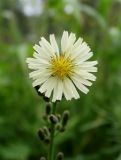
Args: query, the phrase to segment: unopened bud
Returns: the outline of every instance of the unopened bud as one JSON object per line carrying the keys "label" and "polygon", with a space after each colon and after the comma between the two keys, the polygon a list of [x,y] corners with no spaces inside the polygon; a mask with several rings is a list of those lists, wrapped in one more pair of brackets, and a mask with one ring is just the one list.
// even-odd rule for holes
{"label": "unopened bud", "polygon": [[43,130],[46,136],[49,136],[50,134],[48,129],[45,125],[43,128]]}
{"label": "unopened bud", "polygon": [[57,116],[59,122],[61,119],[61,115],[59,114],[55,115]]}
{"label": "unopened bud", "polygon": [[55,115],[51,114],[49,118],[51,122],[51,123],[56,124],[58,121],[58,119]]}
{"label": "unopened bud", "polygon": [[60,132],[64,132],[65,131],[65,127],[63,126],[61,126],[60,131]]}
{"label": "unopened bud", "polygon": [[46,115],[49,115],[51,111],[51,103],[49,101],[46,105]]}
{"label": "unopened bud", "polygon": [[56,129],[61,132],[64,132],[65,131],[65,127],[63,126],[61,126],[63,125],[59,123],[56,125]]}
{"label": "unopened bud", "polygon": [[49,144],[50,142],[50,138],[49,137],[45,137],[44,142],[46,143],[44,144]]}
{"label": "unopened bud", "polygon": [[60,131],[60,130],[62,126],[59,122],[58,124],[57,122],[56,129]]}
{"label": "unopened bud", "polygon": [[57,155],[57,156],[56,160],[63,160],[64,158],[64,154],[61,152],[60,151]]}
{"label": "unopened bud", "polygon": [[41,127],[38,131],[38,135],[41,140],[43,141],[45,137],[45,136],[44,132],[42,128]]}
{"label": "unopened bud", "polygon": [[62,119],[62,125],[65,127],[67,124],[69,118],[69,114],[70,114],[68,110],[66,111],[64,111]]}

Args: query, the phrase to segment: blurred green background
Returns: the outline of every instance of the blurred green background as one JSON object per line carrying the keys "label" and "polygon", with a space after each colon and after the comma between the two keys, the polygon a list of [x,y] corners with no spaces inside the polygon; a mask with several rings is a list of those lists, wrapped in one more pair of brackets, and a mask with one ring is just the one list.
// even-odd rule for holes
{"label": "blurred green background", "polygon": [[67,129],[62,135],[57,137],[56,142],[56,151],[64,151],[65,156],[65,160],[121,160],[121,0],[0,0],[0,160],[35,160],[46,153],[47,148],[40,142],[37,136],[37,129],[43,125],[42,116],[45,107],[43,99],[38,96],[32,86],[28,76],[28,70],[25,62],[26,56],[32,56],[33,50],[33,45],[39,41],[40,36],[44,36],[48,39],[49,33],[55,33],[58,39],[60,40],[63,30],[76,33],[77,37],[81,36],[91,47],[94,53],[93,60],[98,59],[99,63],[98,67],[97,80],[90,89],[90,92],[86,95],[80,93],[81,98],[79,100],[65,101],[59,103],[57,111],[61,113],[64,109],[70,109],[71,115]]}

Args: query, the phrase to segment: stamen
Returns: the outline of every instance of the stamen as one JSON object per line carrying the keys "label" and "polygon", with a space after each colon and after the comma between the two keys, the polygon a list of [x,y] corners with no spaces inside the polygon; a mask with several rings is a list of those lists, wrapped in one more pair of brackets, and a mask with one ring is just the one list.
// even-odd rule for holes
{"label": "stamen", "polygon": [[72,72],[73,67],[72,60],[71,62],[70,58],[66,58],[63,54],[61,55],[59,56],[61,57],[52,57],[51,62],[52,67],[51,68],[52,74],[55,76],[57,76],[62,79],[67,76]]}

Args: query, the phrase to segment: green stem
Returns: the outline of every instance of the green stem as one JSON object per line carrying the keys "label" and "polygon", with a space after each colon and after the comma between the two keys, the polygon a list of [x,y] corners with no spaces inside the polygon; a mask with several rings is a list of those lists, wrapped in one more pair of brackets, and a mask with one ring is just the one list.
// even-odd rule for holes
{"label": "green stem", "polygon": [[[47,160],[54,160],[54,140],[55,128],[55,124],[51,124],[51,133],[50,137],[51,139],[49,151],[49,159]],[[56,108],[56,103],[53,103],[52,110],[52,114],[55,114]]]}

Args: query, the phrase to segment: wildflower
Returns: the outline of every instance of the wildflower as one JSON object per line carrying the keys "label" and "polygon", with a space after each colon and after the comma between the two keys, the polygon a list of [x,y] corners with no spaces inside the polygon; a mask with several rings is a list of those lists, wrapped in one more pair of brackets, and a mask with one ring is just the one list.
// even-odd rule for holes
{"label": "wildflower", "polygon": [[50,42],[49,42],[44,38],[42,37],[38,46],[37,44],[33,47],[35,51],[33,55],[33,58],[27,58],[28,68],[32,70],[32,71],[29,75],[29,77],[33,79],[33,87],[39,86],[38,92],[39,92],[45,95],[45,97],[52,98],[52,102],[55,102],[57,100],[61,100],[64,95],[67,100],[71,100],[73,98],[77,99],[79,98],[79,94],[77,90],[78,89],[84,93],[87,94],[89,90],[87,87],[92,85],[91,81],[95,81],[96,77],[91,73],[93,72],[97,72],[97,67],[94,66],[97,64],[97,61],[86,61],[89,59],[93,56],[93,52],[92,54],[90,47],[86,44],[88,43],[84,42],[82,38],[78,38],[76,41],[76,37],[74,33],[70,33],[70,34],[66,31],[64,31],[61,40],[61,48],[60,50],[58,46],[54,35],[50,35]]}

